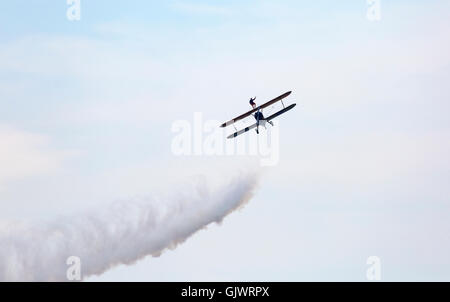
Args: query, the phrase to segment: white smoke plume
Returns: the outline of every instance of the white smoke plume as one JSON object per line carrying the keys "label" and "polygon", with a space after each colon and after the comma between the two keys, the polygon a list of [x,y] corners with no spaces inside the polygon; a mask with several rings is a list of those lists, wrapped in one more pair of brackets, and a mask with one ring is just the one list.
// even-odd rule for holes
{"label": "white smoke plume", "polygon": [[252,197],[258,181],[258,173],[241,171],[238,175],[220,185],[211,184],[209,178],[199,177],[190,180],[188,184],[174,187],[168,194],[133,200],[115,202],[108,208],[84,213],[68,218],[61,218],[49,223],[32,224],[4,223],[0,224],[0,281],[67,281],[67,258],[74,255],[81,260],[81,272],[82,278],[94,275],[98,275],[119,264],[131,264],[147,256],[158,256],[167,249],[173,249],[196,232],[213,222],[220,223],[226,215],[243,206]]}

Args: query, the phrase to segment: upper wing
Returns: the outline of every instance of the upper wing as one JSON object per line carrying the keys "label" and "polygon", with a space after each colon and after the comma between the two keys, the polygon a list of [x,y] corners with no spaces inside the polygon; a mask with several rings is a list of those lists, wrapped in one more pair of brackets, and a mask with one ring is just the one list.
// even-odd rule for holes
{"label": "upper wing", "polygon": [[292,93],[292,91],[288,91],[290,92],[287,92],[270,101],[259,106],[260,109],[265,108],[279,101],[280,101],[288,96]]}
{"label": "upper wing", "polygon": [[256,108],[245,113],[229,121],[222,124],[221,127],[225,127],[234,123],[252,114],[260,109],[262,109],[271,105],[285,98],[291,94],[291,91],[289,91],[270,101],[261,105]]}
{"label": "upper wing", "polygon": [[252,114],[258,110],[258,108],[255,108],[255,109],[248,111],[248,112],[241,115],[229,121],[222,124],[221,127],[225,127],[234,123],[237,121],[241,120]]}

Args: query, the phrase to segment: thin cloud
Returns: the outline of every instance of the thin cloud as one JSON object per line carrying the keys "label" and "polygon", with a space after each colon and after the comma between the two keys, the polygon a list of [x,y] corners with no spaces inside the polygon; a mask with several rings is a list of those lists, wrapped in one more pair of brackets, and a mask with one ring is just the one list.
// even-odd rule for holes
{"label": "thin cloud", "polygon": [[177,11],[182,12],[187,14],[204,15],[213,15],[228,16],[232,14],[232,11],[228,8],[221,6],[217,5],[205,4],[198,4],[182,2],[174,2],[171,6],[171,8]]}
{"label": "thin cloud", "polygon": [[16,179],[37,175],[53,173],[61,168],[63,160],[70,156],[76,154],[70,151],[68,152],[56,150],[50,147],[50,139],[44,135],[18,130],[8,126],[0,125],[0,185],[5,182]]}

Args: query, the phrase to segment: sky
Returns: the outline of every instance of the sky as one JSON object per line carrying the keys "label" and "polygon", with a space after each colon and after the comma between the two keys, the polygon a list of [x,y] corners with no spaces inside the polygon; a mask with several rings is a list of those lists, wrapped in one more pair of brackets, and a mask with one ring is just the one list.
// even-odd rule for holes
{"label": "sky", "polygon": [[157,258],[148,257],[130,266],[119,266],[87,281],[367,281],[368,256],[380,257],[382,281],[450,281],[450,159],[450,37],[448,33],[450,3],[446,1],[380,0],[379,20],[372,20],[366,16],[371,4],[364,0],[329,1],[121,1],[81,0],[80,21],[69,21],[66,13],[70,6],[64,0],[2,1],[0,8],[0,220],[46,221],[133,196],[145,195],[178,179],[206,170],[220,173],[225,169],[243,164],[247,159],[240,156],[175,155],[171,147],[175,135],[171,128],[176,121],[194,122],[196,112],[205,120],[222,122],[250,109],[247,99],[257,95],[257,102],[263,102],[288,91],[294,91],[287,101],[297,103],[297,107],[279,119],[279,160],[272,166],[262,168],[262,177],[257,193],[246,207],[228,216],[221,225],[212,225],[196,234],[175,249],[167,251]]}

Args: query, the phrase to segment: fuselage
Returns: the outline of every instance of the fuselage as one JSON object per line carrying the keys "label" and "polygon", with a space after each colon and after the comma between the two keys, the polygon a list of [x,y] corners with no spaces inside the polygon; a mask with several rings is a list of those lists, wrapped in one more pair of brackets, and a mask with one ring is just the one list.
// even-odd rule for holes
{"label": "fuselage", "polygon": [[254,116],[257,121],[259,120],[260,121],[264,120],[264,116],[262,112],[260,111],[259,111],[255,113]]}
{"label": "fuselage", "polygon": [[[254,116],[257,121],[261,121],[264,120],[264,116],[262,112],[261,111],[257,111],[254,115]],[[253,103],[252,108],[255,109],[256,109],[256,104]]]}

